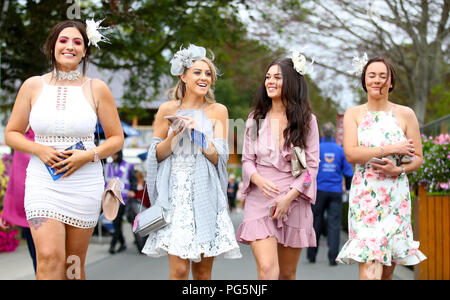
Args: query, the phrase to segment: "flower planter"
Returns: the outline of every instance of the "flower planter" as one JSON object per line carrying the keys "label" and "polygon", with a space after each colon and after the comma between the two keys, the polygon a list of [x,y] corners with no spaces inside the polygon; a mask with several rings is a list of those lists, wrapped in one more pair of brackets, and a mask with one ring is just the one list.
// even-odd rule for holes
{"label": "flower planter", "polygon": [[426,280],[450,280],[450,199],[449,195],[441,196],[436,196],[428,195],[424,187],[420,184],[418,195],[415,199],[415,240],[420,240],[420,250],[427,256],[427,260],[415,266],[414,271],[415,279]]}

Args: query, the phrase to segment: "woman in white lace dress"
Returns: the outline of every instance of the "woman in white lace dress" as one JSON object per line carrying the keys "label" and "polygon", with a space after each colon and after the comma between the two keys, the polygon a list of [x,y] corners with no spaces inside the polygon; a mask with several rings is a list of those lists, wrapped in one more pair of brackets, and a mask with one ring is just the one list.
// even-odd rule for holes
{"label": "woman in white lace dress", "polygon": [[[169,210],[170,224],[155,232],[150,233],[142,252],[152,257],[168,255],[170,266],[169,279],[188,279],[192,262],[192,275],[195,280],[211,279],[211,275],[214,257],[222,254],[226,258],[240,258],[241,254],[235,238],[233,225],[227,210],[226,187],[227,182],[226,167],[228,156],[226,123],[228,118],[227,107],[215,102],[211,87],[215,80],[215,68],[211,61],[205,57],[206,52],[204,48],[191,45],[189,49],[179,50],[172,62],[172,75],[181,77],[174,93],[175,100],[163,103],[157,113],[154,126],[154,134],[147,161],[147,184],[152,205],[156,203]],[[190,135],[193,128],[205,133],[207,145],[201,146],[191,141]],[[177,119],[172,123],[164,117],[175,115]]]}
{"label": "woman in white lace dress", "polygon": [[[19,90],[11,116],[5,131],[5,139],[7,144],[16,150],[31,154],[25,186],[25,210],[37,251],[37,279],[85,279],[84,264],[89,242],[100,212],[102,193],[105,187],[100,159],[108,157],[122,148],[124,139],[116,106],[110,90],[102,80],[90,80],[84,75],[90,52],[89,41],[85,25],[76,21],[63,21],[53,27],[45,45],[46,54],[51,61],[53,72],[27,79]],[[101,145],[95,148],[94,135],[98,117],[108,139]],[[35,142],[28,141],[23,135],[29,122],[35,133]],[[84,144],[86,151],[78,150],[64,150],[80,141]],[[55,175],[63,174],[61,178],[54,180],[46,167],[56,168]],[[83,73],[78,72],[78,67],[83,62]]]}

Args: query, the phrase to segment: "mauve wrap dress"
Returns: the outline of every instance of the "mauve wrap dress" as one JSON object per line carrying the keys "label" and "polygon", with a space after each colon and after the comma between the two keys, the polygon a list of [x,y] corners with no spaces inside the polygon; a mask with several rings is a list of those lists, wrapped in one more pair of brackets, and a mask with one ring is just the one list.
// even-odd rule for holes
{"label": "mauve wrap dress", "polygon": [[[315,203],[317,187],[316,183],[319,161],[319,135],[316,117],[312,115],[309,125],[310,130],[306,140],[307,146],[305,150],[309,174],[312,182],[309,186],[304,184],[308,172],[303,172],[300,176],[294,177],[291,173],[291,163],[292,149],[277,148],[278,143],[271,133],[271,127],[267,116],[261,124],[258,137],[251,133],[253,121],[251,113],[246,124],[245,136],[242,163],[243,161],[243,194],[245,195],[244,218],[237,231],[237,241],[246,244],[253,241],[275,237],[280,245],[295,248],[316,247],[316,238],[313,226],[313,217],[311,205]],[[287,216],[280,220],[275,220],[268,216],[270,206],[279,198],[289,192],[293,188],[297,189],[301,194],[291,202]],[[256,172],[275,183],[281,193],[276,198],[270,199],[264,196],[256,186],[250,182],[250,178]]]}

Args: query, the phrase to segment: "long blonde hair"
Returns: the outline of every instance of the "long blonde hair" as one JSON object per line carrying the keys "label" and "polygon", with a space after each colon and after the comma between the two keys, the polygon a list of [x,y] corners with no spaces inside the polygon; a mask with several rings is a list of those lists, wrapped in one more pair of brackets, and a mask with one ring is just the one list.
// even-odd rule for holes
{"label": "long blonde hair", "polygon": [[[205,57],[200,61],[203,61],[208,64],[209,67],[211,71],[211,75],[212,79],[211,85],[206,95],[205,96],[206,101],[210,103],[214,103],[216,102],[215,98],[214,91],[212,88],[213,84],[214,85],[217,78],[217,69],[211,59]],[[178,81],[176,86],[168,91],[168,98],[172,100],[177,100],[180,106],[182,100],[185,95],[186,91],[186,85],[180,78]],[[184,72],[185,75],[187,70],[187,68],[186,68]]]}

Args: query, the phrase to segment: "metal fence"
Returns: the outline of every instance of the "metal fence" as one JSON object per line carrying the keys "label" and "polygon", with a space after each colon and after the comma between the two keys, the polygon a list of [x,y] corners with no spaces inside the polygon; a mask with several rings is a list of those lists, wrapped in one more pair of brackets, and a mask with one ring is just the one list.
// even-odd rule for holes
{"label": "metal fence", "polygon": [[421,133],[426,135],[427,136],[437,136],[441,134],[442,133],[448,133],[448,130],[450,126],[450,114],[448,115],[440,118],[422,126],[420,129]]}

